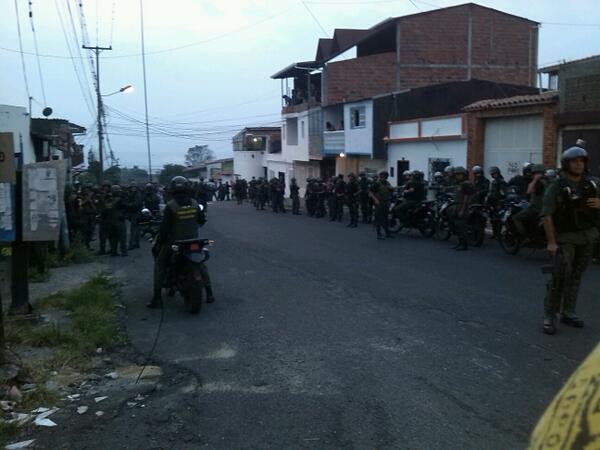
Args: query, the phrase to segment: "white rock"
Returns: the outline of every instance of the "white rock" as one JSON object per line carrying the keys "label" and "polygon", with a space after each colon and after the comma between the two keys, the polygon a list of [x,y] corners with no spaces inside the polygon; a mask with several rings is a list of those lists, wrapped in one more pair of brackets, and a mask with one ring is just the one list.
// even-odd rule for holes
{"label": "white rock", "polygon": [[8,401],[2,400],[4,401],[0,401],[0,408],[4,411],[12,411],[14,408],[16,404],[14,401]]}
{"label": "white rock", "polygon": [[11,444],[6,445],[4,448],[7,450],[18,450],[28,448],[35,442],[35,438],[31,440],[23,441]]}
{"label": "white rock", "polygon": [[50,427],[56,427],[57,425],[56,423],[49,419],[45,418],[39,419],[41,418],[37,418],[34,420],[34,424],[39,426]]}
{"label": "white rock", "polygon": [[88,406],[79,406],[77,409],[77,413],[81,415],[82,414],[86,413],[88,410],[89,409]]}
{"label": "white rock", "polygon": [[95,403],[98,403],[108,398],[107,396],[101,396],[99,397],[95,397],[94,399]]}
{"label": "white rock", "polygon": [[104,415],[104,412],[102,411],[98,411],[94,414],[98,417],[100,417]]}
{"label": "white rock", "polygon": [[70,400],[76,400],[80,398],[81,396],[81,394],[72,394],[67,396],[67,398]]}
{"label": "white rock", "polygon": [[119,378],[119,376],[117,372],[111,372],[105,375],[106,378],[114,379],[112,380]]}
{"label": "white rock", "polygon": [[36,419],[44,419],[48,417],[58,411],[59,411],[59,408],[53,408],[53,409],[40,413],[42,414],[37,415]]}
{"label": "white rock", "polygon": [[50,410],[50,408],[40,407],[37,408],[31,411],[31,413],[35,414],[39,414],[44,413]]}

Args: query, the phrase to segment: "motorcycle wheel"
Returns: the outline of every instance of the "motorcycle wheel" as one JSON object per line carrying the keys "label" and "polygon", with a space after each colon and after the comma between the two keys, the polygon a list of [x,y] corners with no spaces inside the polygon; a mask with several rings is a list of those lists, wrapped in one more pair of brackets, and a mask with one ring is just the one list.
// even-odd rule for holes
{"label": "motorcycle wheel", "polygon": [[448,223],[444,220],[438,220],[437,224],[436,224],[434,233],[435,233],[436,238],[446,241],[450,239],[451,235],[452,234]]}
{"label": "motorcycle wheel", "polygon": [[397,233],[401,231],[403,227],[399,219],[395,217],[391,217],[389,221],[389,228],[390,232],[395,233]]}
{"label": "motorcycle wheel", "polygon": [[511,228],[506,225],[503,225],[500,233],[500,237],[499,241],[501,246],[505,252],[512,255],[516,255],[519,251],[521,247],[521,241],[519,237]]}
{"label": "motorcycle wheel", "polygon": [[204,286],[197,283],[193,283],[189,288],[184,296],[184,300],[187,312],[194,315],[198,314],[200,312],[203,301],[204,295]]}
{"label": "motorcycle wheel", "polygon": [[425,237],[430,238],[436,233],[436,227],[435,222],[432,216],[428,215],[425,215],[422,220],[422,222],[419,228],[420,233]]}

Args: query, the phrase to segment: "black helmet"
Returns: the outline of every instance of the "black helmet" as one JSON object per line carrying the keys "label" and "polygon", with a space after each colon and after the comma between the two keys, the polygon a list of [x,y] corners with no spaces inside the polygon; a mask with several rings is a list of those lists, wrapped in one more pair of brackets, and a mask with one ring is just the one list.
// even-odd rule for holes
{"label": "black helmet", "polygon": [[527,173],[531,173],[533,168],[533,164],[531,162],[527,162],[523,164],[522,172],[523,174]]}
{"label": "black helmet", "polygon": [[170,191],[173,192],[184,192],[188,189],[189,185],[189,181],[185,177],[181,176],[176,176],[170,180]]}
{"label": "black helmet", "polygon": [[501,173],[500,169],[496,166],[491,166],[489,170],[490,175],[498,174],[502,174]]}
{"label": "black helmet", "polygon": [[123,192],[120,185],[112,185],[111,190],[111,192],[114,194]]}
{"label": "black helmet", "polygon": [[462,174],[466,176],[467,176],[467,171],[464,167],[460,166],[455,166],[457,167],[453,167],[452,173],[455,175],[458,174]]}
{"label": "black helmet", "polygon": [[472,167],[472,173],[475,174],[479,174],[483,173],[483,169],[480,165],[476,165]]}
{"label": "black helmet", "polygon": [[389,177],[389,173],[386,171],[381,171],[379,174],[379,176],[385,179],[387,179]]}
{"label": "black helmet", "polygon": [[577,146],[573,146],[564,151],[561,156],[561,164],[564,170],[565,169],[569,161],[579,158],[583,158],[586,163],[588,162],[588,155],[585,149]]}

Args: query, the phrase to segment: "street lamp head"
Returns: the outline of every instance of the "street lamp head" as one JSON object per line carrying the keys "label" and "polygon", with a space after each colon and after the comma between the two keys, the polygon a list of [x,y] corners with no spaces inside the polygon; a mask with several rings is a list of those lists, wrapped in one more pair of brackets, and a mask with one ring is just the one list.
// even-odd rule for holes
{"label": "street lamp head", "polygon": [[134,89],[133,85],[129,84],[128,84],[120,88],[119,92],[123,92],[132,93]]}
{"label": "street lamp head", "polygon": [[339,155],[339,157],[343,158],[347,155],[343,152],[341,152]]}

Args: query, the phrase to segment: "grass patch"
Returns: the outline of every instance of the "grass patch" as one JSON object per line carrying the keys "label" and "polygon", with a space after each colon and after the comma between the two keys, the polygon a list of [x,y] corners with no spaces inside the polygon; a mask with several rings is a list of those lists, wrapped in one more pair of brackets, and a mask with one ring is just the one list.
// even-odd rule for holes
{"label": "grass patch", "polygon": [[15,439],[20,433],[21,429],[16,423],[12,423],[0,422],[0,443],[6,444],[10,441]]}
{"label": "grass patch", "polygon": [[42,283],[48,281],[51,277],[50,271],[40,272],[32,268],[28,271],[28,274],[29,282],[34,283]]}
{"label": "grass patch", "polygon": [[31,410],[40,406],[56,405],[60,400],[60,396],[56,393],[45,388],[40,386],[39,386],[34,390],[23,393],[23,399],[19,403],[19,408],[26,411]]}
{"label": "grass patch", "polygon": [[71,264],[77,264],[86,263],[90,262],[94,260],[94,256],[92,252],[85,245],[81,240],[77,239],[71,242],[71,246],[62,258],[55,258],[55,260],[50,263],[55,264],[53,267],[70,265]]}

